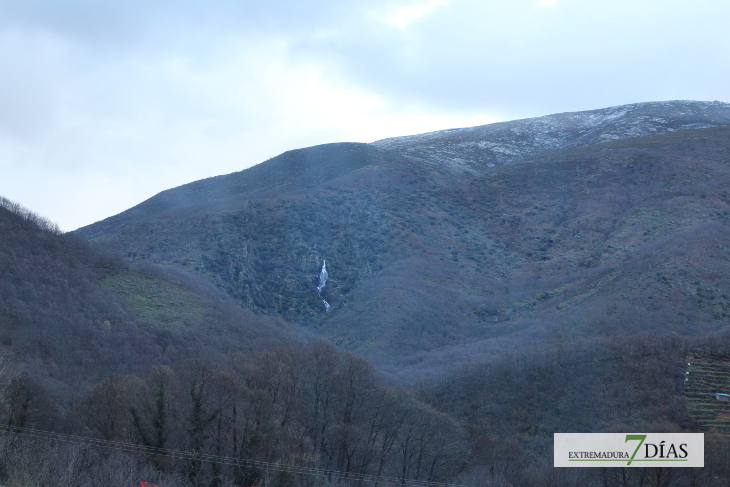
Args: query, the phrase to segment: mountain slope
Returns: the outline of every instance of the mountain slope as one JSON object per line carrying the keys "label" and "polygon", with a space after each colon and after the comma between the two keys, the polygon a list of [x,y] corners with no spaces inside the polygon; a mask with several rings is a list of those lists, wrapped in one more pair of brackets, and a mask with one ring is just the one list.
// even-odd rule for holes
{"label": "mountain slope", "polygon": [[[347,342],[353,335],[363,337],[358,345],[396,357],[405,344],[416,343],[425,354],[411,348],[406,356],[394,361],[393,373],[406,373],[409,368],[429,367],[436,372],[441,366],[493,356],[536,341],[564,340],[587,334],[629,334],[641,331],[699,333],[728,325],[730,288],[727,246],[730,218],[727,188],[730,180],[730,128],[716,128],[661,135],[558,152],[500,168],[462,185],[441,190],[437,200],[445,216],[439,224],[454,224],[438,238],[432,237],[432,248],[442,246],[441,260],[422,252],[420,266],[402,267],[398,278],[396,266],[377,275],[379,280],[362,287],[364,296],[322,324],[327,332]],[[441,274],[428,280],[431,288],[416,283],[415,269],[418,276]],[[389,302],[381,314],[373,304]],[[428,236],[429,229],[416,232]]]}
{"label": "mountain slope", "polygon": [[16,204],[0,197],[0,352],[7,358],[19,363],[54,396],[64,401],[72,399],[88,386],[106,376],[134,371],[154,365],[165,365],[190,357],[203,355],[220,362],[226,353],[234,351],[248,352],[302,340],[302,335],[279,321],[254,315],[205,282],[176,270],[153,266],[131,268],[112,254],[105,254],[74,235],[59,235],[55,227]]}
{"label": "mountain slope", "polygon": [[[77,231],[133,259],[145,259],[200,273],[250,309],[284,316],[371,358],[392,373],[407,376],[441,370],[442,366],[501,354],[527,343],[584,333],[633,333],[642,328],[692,333],[721,328],[727,321],[728,282],[724,279],[725,253],[711,246],[724,242],[728,223],[728,161],[730,106],[722,103],[674,102],[633,105],[382,141],[372,144],[332,144],[286,153],[251,169],[169,190],[121,214]],[[689,259],[690,249],[708,247],[702,261]],[[323,261],[327,262],[328,280],[318,292]]]}

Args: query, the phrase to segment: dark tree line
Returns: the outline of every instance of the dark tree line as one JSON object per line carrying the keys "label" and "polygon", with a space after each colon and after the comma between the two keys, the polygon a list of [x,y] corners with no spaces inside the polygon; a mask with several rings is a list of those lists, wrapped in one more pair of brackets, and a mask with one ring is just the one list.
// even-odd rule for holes
{"label": "dark tree line", "polygon": [[[504,364],[482,365],[450,377],[449,386],[420,393],[387,385],[363,359],[323,343],[276,348],[251,355],[235,354],[224,364],[193,358],[174,367],[152,366],[146,373],[111,376],[97,383],[72,408],[61,412],[47,400],[42,387],[11,366],[3,368],[0,410],[5,432],[0,442],[0,481],[9,486],[47,485],[69,480],[74,485],[127,485],[129,481],[150,480],[161,486],[255,486],[377,485],[373,482],[345,479],[335,472],[452,483],[476,487],[541,486],[633,487],[730,487],[730,437],[714,430],[706,433],[705,469],[654,468],[557,469],[552,467],[552,433],[558,431],[621,432],[625,431],[668,432],[697,431],[698,426],[689,422],[677,401],[681,392],[672,376],[680,356],[699,347],[720,357],[728,355],[727,336],[717,333],[700,340],[646,335],[632,338],[576,343],[569,349],[527,353],[509,367]],[[56,442],[8,434],[8,426],[49,429],[154,448],[151,453],[123,453],[106,448]],[[314,476],[264,467],[265,463],[326,470],[336,473]],[[206,455],[241,459],[240,465],[207,461]],[[597,366],[607,366],[608,373],[592,382],[586,379]],[[165,450],[181,450],[194,454],[187,459],[166,456]],[[562,373],[573,374],[575,383],[555,384]],[[44,452],[38,468],[32,461],[38,452]],[[618,388],[623,396],[611,399]]]}
{"label": "dark tree line", "polygon": [[[115,376],[100,381],[68,411],[58,411],[46,400],[42,388],[20,373],[6,382],[3,392],[3,418],[6,425],[56,430],[154,448],[150,454],[135,457],[137,464],[162,477],[193,486],[213,486],[294,485],[303,480],[294,475],[248,464],[231,465],[205,461],[201,457],[209,455],[335,471],[329,479],[336,483],[339,473],[372,475],[440,482],[452,480],[468,465],[469,450],[464,429],[449,416],[424,403],[412,392],[387,386],[363,358],[339,352],[325,342],[310,345],[279,348],[251,356],[236,355],[225,366],[196,358],[174,367],[154,366],[144,375]],[[0,472],[6,471],[5,481],[14,481],[12,470],[26,453],[16,448],[4,465],[0,456]],[[182,461],[165,455],[165,450],[184,450],[194,455]]]}

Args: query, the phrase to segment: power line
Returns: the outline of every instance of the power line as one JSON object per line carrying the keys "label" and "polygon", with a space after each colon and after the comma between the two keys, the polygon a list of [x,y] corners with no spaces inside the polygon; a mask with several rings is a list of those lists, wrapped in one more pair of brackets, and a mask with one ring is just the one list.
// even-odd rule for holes
{"label": "power line", "polygon": [[303,475],[348,480],[365,481],[389,485],[417,487],[467,487],[457,484],[410,479],[404,479],[366,474],[323,469],[289,464],[268,462],[250,459],[245,459],[201,453],[191,451],[152,447],[130,443],[55,432],[15,426],[7,426],[0,431],[6,434],[11,433],[49,440],[61,441],[114,449],[134,453],[144,453],[182,459],[195,460],[210,463],[235,466],[247,466],[275,472],[285,472]]}

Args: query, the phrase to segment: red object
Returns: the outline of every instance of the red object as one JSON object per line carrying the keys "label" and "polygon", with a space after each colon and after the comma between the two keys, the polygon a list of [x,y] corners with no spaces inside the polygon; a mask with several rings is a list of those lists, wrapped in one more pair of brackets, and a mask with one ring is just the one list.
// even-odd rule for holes
{"label": "red object", "polygon": [[157,487],[157,486],[148,482],[142,482],[141,480],[140,485],[140,487]]}

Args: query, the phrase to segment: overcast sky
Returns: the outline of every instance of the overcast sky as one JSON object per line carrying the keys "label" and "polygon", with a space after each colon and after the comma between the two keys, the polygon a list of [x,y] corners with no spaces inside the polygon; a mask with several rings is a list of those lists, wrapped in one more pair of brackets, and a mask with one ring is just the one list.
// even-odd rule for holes
{"label": "overcast sky", "polygon": [[61,0],[0,0],[0,193],[70,230],[116,214],[163,190],[198,179],[238,171],[290,149],[337,141],[368,142],[387,137],[643,101],[682,99],[730,101],[730,1],[722,0]]}

